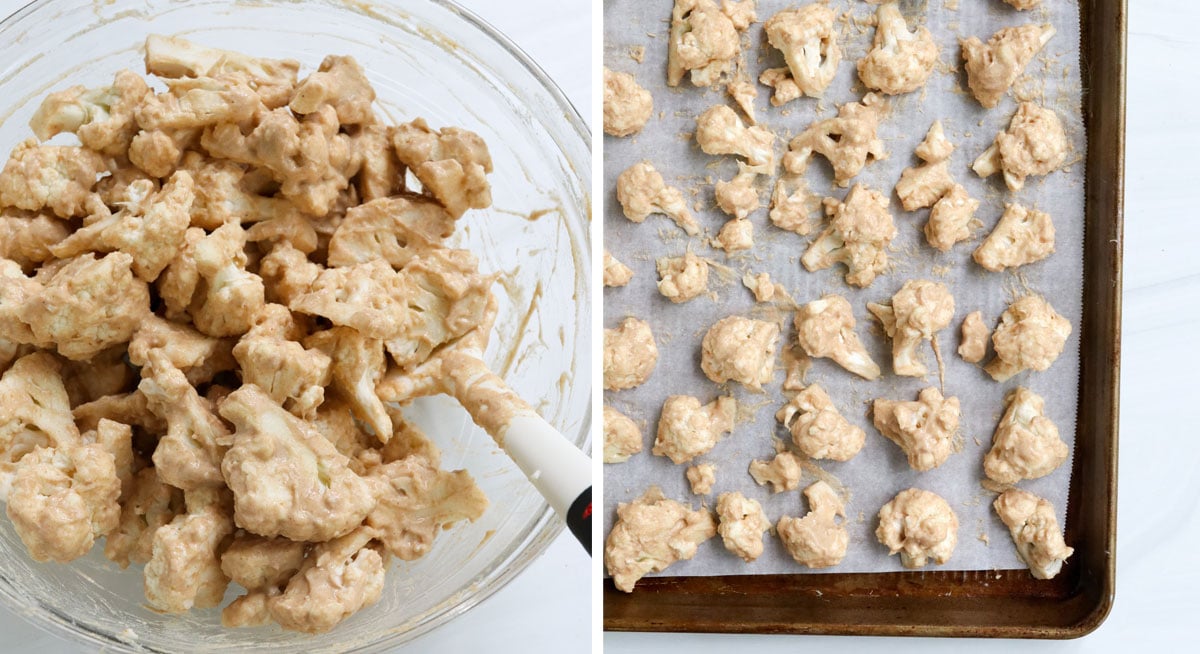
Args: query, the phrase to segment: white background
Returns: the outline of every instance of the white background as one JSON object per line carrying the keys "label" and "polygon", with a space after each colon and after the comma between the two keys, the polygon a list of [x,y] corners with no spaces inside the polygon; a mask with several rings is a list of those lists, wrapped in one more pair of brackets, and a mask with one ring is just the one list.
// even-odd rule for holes
{"label": "white background", "polygon": [[[481,652],[530,651],[584,652],[591,646],[590,561],[580,546],[565,531],[544,554],[510,584],[460,618],[396,651]],[[591,10],[589,0],[524,0],[515,3],[484,0],[458,0],[497,28],[540,64],[590,123]],[[72,654],[86,650],[42,632],[0,606],[0,652],[36,652],[40,654]],[[0,0],[0,16],[8,16],[26,3],[21,0]]]}

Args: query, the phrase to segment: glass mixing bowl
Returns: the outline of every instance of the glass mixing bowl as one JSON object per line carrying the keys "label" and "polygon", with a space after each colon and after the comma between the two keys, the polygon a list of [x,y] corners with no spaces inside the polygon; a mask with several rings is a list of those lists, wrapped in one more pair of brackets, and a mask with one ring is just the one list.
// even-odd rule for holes
{"label": "glass mixing bowl", "polygon": [[[147,33],[177,34],[208,45],[262,56],[295,58],[312,71],[326,54],[352,54],[364,67],[379,96],[377,108],[396,123],[423,115],[432,126],[457,125],[480,133],[494,157],[493,209],[468,213],[454,238],[479,255],[482,269],[505,273],[496,290],[501,309],[486,357],[491,367],[580,448],[588,448],[590,419],[589,152],[587,132],[578,114],[542,71],[501,34],[449,1],[405,2],[402,7],[354,0],[344,2],[47,0],[32,3],[0,24],[0,152],[31,135],[26,123],[46,93],[76,84],[103,85],[121,68],[143,71],[140,48]],[[264,652],[380,651],[440,626],[499,589],[533,560],[562,529],[558,520],[517,468],[452,401],[441,397],[418,400],[406,411],[443,448],[443,467],[468,469],[491,501],[481,519],[440,535],[429,554],[416,562],[393,564],[381,600],[319,637],[286,632],[277,628],[223,629],[217,608],[176,616],[159,616],[145,607],[139,565],[123,572],[102,556],[100,546],[70,565],[38,564],[30,559],[7,519],[0,517],[0,600],[12,611],[53,632],[111,651]]]}

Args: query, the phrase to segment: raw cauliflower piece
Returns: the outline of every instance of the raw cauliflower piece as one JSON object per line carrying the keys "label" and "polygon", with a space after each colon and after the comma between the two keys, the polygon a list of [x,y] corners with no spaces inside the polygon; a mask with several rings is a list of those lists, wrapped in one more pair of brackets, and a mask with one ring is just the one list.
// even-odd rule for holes
{"label": "raw cauliflower piece", "polygon": [[403,267],[416,257],[442,246],[444,241],[454,230],[454,220],[440,204],[422,197],[412,195],[381,198],[350,208],[329,240],[327,262],[330,267],[343,267],[382,259],[396,268]]}
{"label": "raw cauliflower piece", "polygon": [[645,382],[653,371],[658,358],[658,350],[649,324],[637,318],[626,317],[617,328],[604,330],[603,365],[604,389],[609,390],[621,390],[635,387]]}
{"label": "raw cauliflower piece", "polygon": [[124,569],[132,562],[147,563],[152,555],[154,536],[159,528],[169,523],[179,514],[185,511],[183,492],[160,481],[154,468],[146,467],[137,472],[133,478],[131,491],[122,503],[119,521],[116,528],[106,536],[104,555]]}
{"label": "raw cauliflower piece", "polygon": [[985,240],[973,253],[974,260],[982,267],[993,272],[997,272],[1042,260],[1055,251],[1055,231],[1050,215],[1042,211],[1028,209],[1016,204],[1009,204],[997,225]]}
{"label": "raw cauliflower piece", "polygon": [[982,319],[981,311],[974,311],[966,316],[961,327],[961,343],[958,349],[959,354],[967,363],[977,363],[982,360],[986,352],[986,345],[989,334],[988,330]]}
{"label": "raw cauliflower piece", "polygon": [[310,350],[296,340],[303,332],[288,309],[280,304],[268,303],[254,320],[254,324],[233,349],[232,353],[239,364],[243,383],[256,385],[268,394],[273,400],[298,417],[309,418],[324,399],[324,387],[330,383],[331,357],[315,347]]}
{"label": "raw cauliflower piece", "polygon": [[186,324],[168,321],[151,314],[145,318],[130,342],[127,351],[129,362],[138,367],[148,367],[152,351],[162,352],[171,366],[184,372],[190,385],[198,385],[210,381],[217,373],[234,370],[237,364],[232,354],[234,343],[231,339],[218,339],[202,334]]}
{"label": "raw cauliflower piece", "polygon": [[308,555],[301,569],[292,577],[283,593],[267,600],[269,615],[285,629],[315,634],[328,631],[355,612],[378,601],[382,591],[386,569],[386,557],[375,542],[373,529],[361,528],[336,539],[316,545]]}
{"label": "raw cauliflower piece", "polygon": [[652,454],[669,457],[674,464],[682,464],[708,452],[715,446],[723,434],[732,432],[736,415],[736,401],[731,397],[720,397],[703,407],[698,399],[684,395],[672,395],[664,402]]}
{"label": "raw cauliflower piece", "polygon": [[715,383],[723,384],[729,381],[736,381],[754,390],[761,390],[762,384],[770,382],[774,368],[775,352],[779,334],[779,326],[772,323],[738,316],[730,316],[720,320],[709,329],[702,340],[701,367],[706,376]]}
{"label": "raw cauliflower piece", "polygon": [[668,48],[668,61],[667,84],[672,87],[678,86],[685,74],[690,72],[690,78],[693,86],[710,86],[717,82],[721,75],[729,71],[740,50],[739,34],[734,18],[748,26],[738,7],[748,4],[744,1],[737,4],[726,3],[728,11],[724,12],[711,0],[675,0],[672,11]]}
{"label": "raw cauliflower piece", "polygon": [[873,404],[873,424],[880,433],[898,445],[905,454],[911,467],[915,470],[923,472],[939,467],[958,449],[957,435],[961,411],[958,397],[945,398],[937,388],[929,387],[920,391],[917,401],[910,402],[876,399]]}
{"label": "raw cauliflower piece", "polygon": [[859,77],[867,87],[891,95],[908,93],[924,86],[933,71],[939,52],[932,35],[926,27],[919,27],[911,33],[896,2],[887,2],[879,7],[876,14],[877,27],[872,48],[857,64]]}
{"label": "raw cauliflower piece", "polygon": [[932,206],[953,189],[956,185],[948,170],[948,159],[955,146],[946,139],[940,121],[934,121],[921,145],[920,143],[914,152],[926,163],[918,167],[910,167],[905,169],[895,187],[904,209],[909,211]]}
{"label": "raw cauliflower piece", "polygon": [[752,166],[764,166],[770,168],[774,160],[773,147],[775,136],[772,132],[761,126],[747,126],[732,109],[724,105],[714,105],[697,117],[696,140],[702,151],[711,155],[736,155],[744,158]]}
{"label": "raw cauliflower piece", "polygon": [[1045,371],[1061,353],[1072,330],[1070,322],[1057,313],[1047,301],[1040,296],[1031,294],[1022,297],[1013,302],[1000,317],[1000,323],[992,333],[992,342],[996,357],[984,368],[995,380],[1002,383],[1023,370]]}
{"label": "raw cauliflower piece", "polygon": [[312,73],[297,85],[288,106],[297,114],[306,115],[314,112],[323,106],[332,106],[341,125],[355,125],[374,122],[375,116],[371,106],[375,99],[375,93],[360,64],[351,56],[329,55],[324,58],[317,72]]}
{"label": "raw cauliflower piece", "polygon": [[263,536],[284,536],[294,540],[325,541],[346,534],[359,525],[376,504],[370,484],[348,468],[348,459],[309,424],[296,418],[273,402],[264,392],[254,385],[246,385],[224,398],[219,407],[220,415],[236,426],[233,444],[222,461],[221,469],[234,497],[235,519],[239,527]]}
{"label": "raw cauliflower piece", "polygon": [[783,451],[776,454],[770,461],[760,460],[752,460],[748,468],[748,472],[759,486],[771,485],[772,493],[778,493],[793,490],[798,487],[802,474],[802,461],[798,456],[790,452]]}
{"label": "raw cauliflower piece", "polygon": [[374,390],[386,369],[387,364],[382,340],[369,338],[353,328],[336,326],[330,329],[315,333],[305,338],[303,342],[305,347],[323,352],[330,359],[329,376],[334,389],[349,403],[358,419],[370,426],[381,443],[387,443],[394,426],[382,401]]}
{"label": "raw cauliflower piece", "polygon": [[178,37],[153,34],[147,37],[145,43],[145,60],[146,72],[162,78],[170,78],[235,75],[242,77],[266,106],[273,109],[287,104],[292,94],[300,65],[297,61],[289,59],[282,60],[254,57],[238,52],[206,47]]}
{"label": "raw cauliflower piece", "polygon": [[624,214],[631,222],[640,223],[653,213],[665,214],[690,236],[699,234],[700,226],[685,204],[682,193],[676,188],[666,185],[663,178],[648,161],[642,161],[631,166],[619,175],[616,184],[616,193]]}
{"label": "raw cauliflower piece", "polygon": [[896,375],[922,377],[928,372],[917,351],[922,340],[931,342],[936,355],[940,356],[935,334],[948,326],[953,318],[955,307],[954,299],[944,284],[925,280],[908,280],[887,304],[879,303],[868,303],[868,309],[881,323],[887,336],[892,339],[893,367]]}
{"label": "raw cauliflower piece", "polygon": [[626,461],[634,454],[641,452],[644,446],[641,430],[633,420],[619,411],[606,405],[603,414],[603,428],[604,440],[603,459],[604,463],[621,463]]}
{"label": "raw cauliflower piece", "polygon": [[790,141],[788,153],[784,157],[783,164],[788,173],[795,175],[803,174],[814,152],[820,154],[829,161],[832,167],[836,184],[844,188],[848,186],[850,179],[857,175],[869,161],[886,159],[887,155],[882,141],[876,135],[883,113],[884,100],[873,93],[869,93],[859,102],[849,102],[838,107],[838,116],[813,123]]}
{"label": "raw cauliflower piece", "polygon": [[763,25],[769,44],[782,52],[787,67],[783,69],[772,69],[765,72],[759,81],[775,89],[771,102],[773,106],[779,106],[801,95],[820,97],[834,77],[841,58],[834,22],[837,16],[826,4],[812,3],[799,8],[779,11]]}
{"label": "raw cauliflower piece", "polygon": [[771,195],[769,217],[771,223],[783,230],[790,231],[799,235],[806,235],[812,231],[813,226],[808,216],[811,212],[809,191],[802,175],[794,175],[785,170],[777,179]]}
{"label": "raw cauliflower piece", "polygon": [[994,433],[992,447],[984,459],[984,472],[989,479],[1001,484],[1014,484],[1024,479],[1034,479],[1046,476],[1059,467],[1069,456],[1068,445],[1060,438],[1058,429],[1045,414],[1044,399],[1026,388],[1018,386],[1006,396],[1007,408]]}
{"label": "raw cauliflower piece", "polygon": [[747,250],[753,247],[753,223],[744,219],[735,219],[727,221],[713,241],[712,246],[728,253]]}
{"label": "raw cauliflower piece", "polygon": [[134,117],[135,108],[152,92],[141,76],[129,70],[122,70],[116,74],[111,86],[89,89],[82,86],[76,86],[51,94],[44,99],[30,121],[30,127],[39,140],[45,141],[60,133],[66,132],[75,133],[86,148],[111,156],[124,156],[128,149],[130,142],[139,129]]}
{"label": "raw cauliflower piece", "polygon": [[144,569],[144,590],[148,606],[156,611],[172,614],[185,613],[193,608],[212,608],[222,601],[229,579],[221,569],[220,552],[224,539],[233,533],[235,528],[228,510],[226,492],[222,489],[203,489],[185,492],[187,511],[154,531],[151,556]]}
{"label": "raw cauliflower piece", "polygon": [[690,466],[685,472],[685,476],[689,483],[692,493],[698,495],[706,495],[711,493],[715,478],[716,467],[713,464],[707,463]]}
{"label": "raw cauliflower piece", "polygon": [[805,488],[804,493],[809,505],[809,511],[802,519],[783,515],[778,522],[776,529],[785,547],[797,563],[812,568],[832,567],[840,563],[848,549],[849,535],[843,524],[838,522],[837,517],[845,518],[844,503],[834,490],[825,481],[819,481]]}
{"label": "raw cauliflower piece", "polygon": [[230,442],[230,432],[215,413],[211,402],[200,396],[188,381],[184,373],[174,366],[162,351],[154,350],[149,355],[138,390],[146,397],[148,408],[167,423],[167,431],[159,440],[153,452],[153,460],[159,476],[164,482],[185,490],[220,487],[226,484],[221,472],[221,463]]}
{"label": "raw cauliflower piece", "polygon": [[633,277],[633,271],[627,266],[611,255],[608,250],[605,249],[603,263],[603,283],[605,287],[622,287],[627,285]]}
{"label": "raw cauliflower piece", "polygon": [[1055,34],[1056,30],[1049,24],[1029,24],[1023,26],[1004,28],[996,32],[985,45],[975,36],[960,40],[969,88],[982,106],[989,109],[995,107],[1004,94],[1024,71],[1025,67]]}
{"label": "raw cauliflower piece", "polygon": [[857,183],[842,202],[830,197],[824,200],[824,208],[829,224],[810,245],[801,258],[802,263],[810,272],[831,267],[837,263],[844,263],[847,268],[845,280],[848,284],[862,288],[869,286],[888,264],[887,250],[897,231],[888,207],[888,199],[878,192]]}
{"label": "raw cauliflower piece", "polygon": [[854,330],[856,323],[849,302],[841,296],[828,294],[817,300],[807,303],[798,310],[794,321],[799,345],[809,357],[825,357],[830,358],[847,370],[869,380],[877,379],[880,375],[880,369],[870,357]]}
{"label": "raw cauliflower piece", "polygon": [[949,560],[957,543],[958,519],[948,503],[941,497],[931,492],[914,488],[910,488],[899,493],[881,508],[878,514],[879,524],[876,531],[876,536],[880,543],[889,548],[889,556],[899,552],[902,565],[910,569],[924,567],[930,560],[940,565]]}
{"label": "raw cauliflower piece", "polygon": [[492,199],[490,186],[485,176],[493,171],[493,162],[486,144],[477,133],[452,126],[433,131],[421,117],[400,125],[393,130],[393,144],[400,162],[418,178],[426,194],[436,199],[455,220],[471,209],[482,209],[491,206]]}
{"label": "raw cauliflower piece", "polygon": [[971,235],[971,226],[980,203],[969,196],[965,188],[954,183],[947,192],[934,204],[923,230],[929,244],[940,251],[947,252],[957,242],[969,239]]}
{"label": "raw cauliflower piece", "polygon": [[776,414],[776,419],[788,429],[796,446],[809,458],[846,461],[854,457],[862,448],[865,442],[865,432],[857,426],[850,423],[840,414],[823,388],[816,384],[812,384],[794,396]]}
{"label": "raw cauliflower piece", "polygon": [[991,146],[975,160],[971,168],[981,177],[988,177],[998,172],[1002,173],[1006,186],[1012,191],[1021,190],[1028,176],[1044,176],[1061,167],[1066,159],[1068,146],[1064,129],[1056,112],[1029,102],[1022,102],[1013,117],[1007,130],[998,134]]}
{"label": "raw cauliflower piece", "polygon": [[8,160],[0,174],[0,207],[12,207],[29,211],[40,211],[47,207],[59,218],[79,217],[87,214],[91,193],[99,174],[108,170],[104,158],[98,153],[85,148],[69,146],[40,146],[37,140],[31,138],[17,145],[11,152]]}
{"label": "raw cauliflower piece", "polygon": [[739,492],[721,493],[718,498],[716,509],[718,521],[718,532],[726,549],[748,563],[757,559],[764,551],[763,535],[771,526],[763,511],[761,504],[756,500],[746,497]]}
{"label": "raw cauliflower piece", "polygon": [[632,74],[612,71],[604,67],[603,119],[604,133],[620,137],[629,136],[638,132],[645,126],[653,111],[653,99],[650,93],[637,82]]}
{"label": "raw cauliflower piece", "polygon": [[716,524],[711,514],[706,509],[692,510],[678,502],[666,499],[657,486],[651,486],[640,498],[630,503],[620,503],[617,509],[617,519],[606,540],[605,551],[605,565],[618,590],[632,593],[635,583],[647,574],[664,570],[676,561],[692,559],[699,545],[716,535]]}
{"label": "raw cauliflower piece", "polygon": [[414,455],[373,468],[366,477],[378,502],[366,517],[365,524],[376,531],[376,537],[389,553],[405,561],[416,560],[428,552],[438,532],[464,520],[474,522],[487,508],[488,500],[466,470],[449,471],[437,469],[437,463],[423,456]]}
{"label": "raw cauliflower piece", "polygon": [[71,231],[67,223],[44,213],[29,214],[19,210],[8,209],[0,213],[0,258],[6,259],[16,262],[25,272],[30,272],[35,265],[47,262],[54,258],[50,251],[50,247],[68,237]]}
{"label": "raw cauliflower piece", "polygon": [[1066,546],[1062,531],[1056,519],[1054,508],[1047,500],[1018,489],[1010,489],[1003,493],[993,502],[993,506],[1000,518],[1009,529],[1019,556],[1029,567],[1031,574],[1037,579],[1051,579],[1059,573],[1063,564],[1074,552],[1073,548]]}

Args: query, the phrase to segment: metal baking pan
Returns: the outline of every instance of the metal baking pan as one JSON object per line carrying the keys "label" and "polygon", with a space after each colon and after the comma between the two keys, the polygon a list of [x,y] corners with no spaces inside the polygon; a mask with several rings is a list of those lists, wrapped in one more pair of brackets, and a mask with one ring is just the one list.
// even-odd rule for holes
{"label": "metal baking pan", "polygon": [[603,592],[605,630],[644,631],[1032,638],[1075,638],[1090,633],[1102,623],[1111,608],[1115,591],[1116,507],[1124,170],[1126,0],[1080,0],[1082,27],[1083,109],[1088,145],[1086,161],[1084,299],[1081,339],[1082,356],[1078,423],[1065,533],[1075,553],[1054,580],[1035,580],[1024,570],[1002,571],[768,575],[712,577],[646,577],[632,594],[621,593],[606,579]]}

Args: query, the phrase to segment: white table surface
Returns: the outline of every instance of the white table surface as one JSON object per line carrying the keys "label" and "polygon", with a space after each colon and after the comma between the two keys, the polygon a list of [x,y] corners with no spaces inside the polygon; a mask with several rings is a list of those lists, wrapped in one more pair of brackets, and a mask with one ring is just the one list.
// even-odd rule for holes
{"label": "white table surface", "polygon": [[1200,539],[1200,438],[1189,410],[1199,401],[1194,378],[1200,364],[1200,222],[1196,208],[1200,200],[1196,156],[1200,151],[1200,124],[1189,102],[1198,97],[1196,61],[1200,60],[1200,3],[1177,0],[1129,0],[1128,98],[1122,399],[1116,599],[1110,617],[1095,633],[1077,641],[1054,642],[976,641],[814,637],[605,634],[606,651],[614,653],[707,654],[735,651],[772,652],[885,652],[889,654],[956,652],[1006,652],[1020,648],[1028,652],[1184,652],[1183,643],[1195,642],[1195,622],[1200,604],[1200,565],[1195,552]]}
{"label": "white table surface", "polygon": [[[569,533],[564,532],[543,555],[503,589],[453,622],[397,650],[402,652],[529,651],[582,652],[591,646],[590,560]],[[524,0],[503,3],[486,0],[458,0],[508,36],[546,70],[590,123],[591,14],[588,0]],[[0,652],[36,652],[40,654],[73,654],[86,651],[74,644],[46,634],[0,607]],[[25,4],[25,0],[0,0],[0,17],[7,16]]]}

